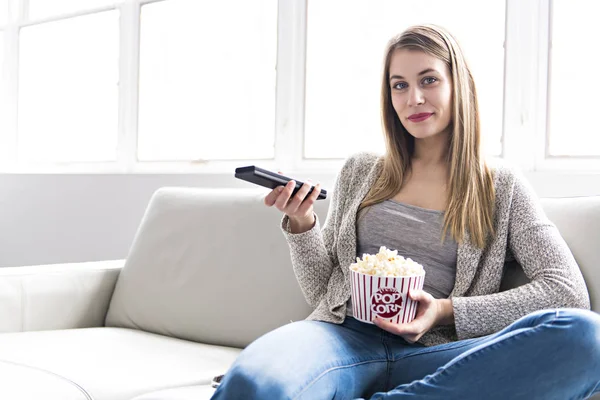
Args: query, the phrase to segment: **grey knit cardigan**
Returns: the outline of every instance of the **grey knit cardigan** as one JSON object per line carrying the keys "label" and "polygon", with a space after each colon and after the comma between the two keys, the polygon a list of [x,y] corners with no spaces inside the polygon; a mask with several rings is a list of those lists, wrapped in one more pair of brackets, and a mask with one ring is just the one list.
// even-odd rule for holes
{"label": "grey knit cardigan", "polygon": [[[536,196],[527,182],[515,169],[505,166],[493,166],[496,196],[494,219],[495,235],[482,251],[472,243],[468,231],[458,247],[455,285],[450,295],[453,305],[455,324],[435,327],[425,334],[418,342],[430,346],[495,333],[521,317],[536,310],[561,307],[590,308],[589,295],[579,268],[564,240],[554,225],[547,218]],[[326,220],[322,229],[318,218],[312,230],[294,235],[289,230],[289,219],[284,215],[281,227],[289,245],[293,269],[306,300],[315,309],[308,318],[340,324],[345,319],[346,303],[350,297],[349,265],[356,260],[356,215],[359,206],[380,174],[384,158],[370,153],[359,153],[347,159],[336,180]],[[518,261],[531,282],[517,288],[499,292],[505,261]]]}

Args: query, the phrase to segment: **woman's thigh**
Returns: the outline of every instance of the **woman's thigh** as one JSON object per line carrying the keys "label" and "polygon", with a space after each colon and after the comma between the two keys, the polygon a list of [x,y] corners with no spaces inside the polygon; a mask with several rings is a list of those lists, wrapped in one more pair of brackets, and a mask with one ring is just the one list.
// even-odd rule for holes
{"label": "woman's thigh", "polygon": [[426,347],[421,345],[408,345],[406,341],[400,337],[393,336],[389,339],[391,358],[390,375],[388,391],[399,385],[416,381],[434,373],[440,368],[455,359],[481,346],[485,346],[499,340],[515,331],[535,326],[538,321],[538,315],[545,315],[553,311],[543,311],[530,314],[519,319],[499,332],[481,337],[456,341],[435,346]]}
{"label": "woman's thigh", "polygon": [[245,398],[244,399],[286,398],[308,399],[323,398],[350,399],[384,390],[388,358],[382,341],[384,334],[379,328],[347,318],[342,325],[316,321],[300,321],[283,326],[261,337],[251,344],[243,351],[225,376],[213,399]]}
{"label": "woman's thigh", "polygon": [[[596,339],[600,330],[600,319],[597,314],[584,310],[561,309],[559,310],[541,310],[523,317],[497,333],[479,338],[464,340],[432,347],[408,348],[402,344],[403,340],[396,340],[400,343],[393,347],[393,361],[390,370],[390,383],[386,389],[387,391],[410,384],[420,387],[417,382],[425,382],[428,375],[451,376],[453,390],[460,390],[461,382],[466,384],[469,376],[515,376],[509,380],[514,386],[518,386],[518,379],[524,379],[528,382],[544,377],[545,390],[538,381],[539,391],[546,390],[553,393],[558,393],[561,379],[571,383],[563,386],[583,387],[582,392],[592,393],[591,388],[599,383],[600,376],[591,371],[596,371],[600,362],[600,349]],[[496,379],[486,382],[483,378],[481,390],[490,390],[501,381]],[[570,379],[564,370],[577,371],[580,367],[582,371],[573,373],[580,379]],[[587,379],[582,375],[591,374]],[[573,398],[565,394],[564,398]],[[435,373],[443,370],[444,374]],[[461,398],[474,398],[465,396]]]}
{"label": "woman's thigh", "polygon": [[418,346],[409,344],[400,338],[394,338],[390,339],[390,366],[389,379],[386,386],[386,390],[390,390],[399,385],[412,382],[434,373],[441,367],[457,357],[489,340],[491,336],[462,340],[430,347]]}

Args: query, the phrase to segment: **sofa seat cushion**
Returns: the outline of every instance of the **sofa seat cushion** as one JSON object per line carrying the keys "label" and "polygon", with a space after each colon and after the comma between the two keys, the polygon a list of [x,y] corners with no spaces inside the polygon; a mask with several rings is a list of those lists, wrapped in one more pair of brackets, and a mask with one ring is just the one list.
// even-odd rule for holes
{"label": "sofa seat cushion", "polygon": [[91,397],[81,388],[73,382],[50,372],[32,367],[10,362],[0,361],[0,375],[2,378],[2,383],[0,386],[0,399],[43,399],[80,400],[91,400]]}
{"label": "sofa seat cushion", "polygon": [[[233,348],[201,344],[131,329],[104,328],[8,333],[0,334],[0,358],[3,362],[21,365],[59,377],[80,387],[95,400],[129,400],[140,395],[169,388],[198,385],[209,385],[214,376],[225,372],[241,350]],[[2,380],[9,382],[21,376],[23,372],[15,368],[8,374],[2,373]],[[0,384],[0,399],[23,400],[37,397],[5,396]],[[51,391],[47,391],[48,395],[39,397],[48,400],[71,398],[63,395],[50,396]],[[40,380],[31,379],[37,385]]]}
{"label": "sofa seat cushion", "polygon": [[136,397],[131,400],[205,400],[209,400],[216,390],[211,385],[196,385],[194,386],[182,387],[163,390],[150,393]]}

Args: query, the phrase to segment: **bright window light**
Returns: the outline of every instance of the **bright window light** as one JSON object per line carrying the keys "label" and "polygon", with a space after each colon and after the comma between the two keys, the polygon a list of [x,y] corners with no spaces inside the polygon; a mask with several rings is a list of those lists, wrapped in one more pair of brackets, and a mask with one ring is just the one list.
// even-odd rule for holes
{"label": "bright window light", "polygon": [[29,4],[29,19],[34,20],[47,18],[63,14],[67,14],[114,4],[122,2],[124,0],[28,0]]}
{"label": "bright window light", "polygon": [[[6,111],[5,104],[5,95],[4,80],[1,74],[3,68],[4,62],[4,32],[0,30],[0,132],[5,132],[4,128]],[[0,134],[0,146],[5,147],[1,145],[6,136],[5,134]],[[0,149],[0,155],[2,152]]]}
{"label": "bright window light", "polygon": [[380,119],[380,80],[385,46],[391,37],[412,25],[422,23],[434,23],[445,27],[457,38],[464,50],[476,82],[479,98],[484,149],[489,155],[500,155],[502,138],[505,17],[505,2],[496,0],[481,2],[466,0],[447,1],[443,0],[380,0],[376,1],[358,0],[321,0],[308,2],[307,75],[306,91],[305,158],[344,158],[356,151],[367,150],[383,152],[383,144]]}
{"label": "bright window light", "polygon": [[600,40],[600,27],[597,22],[600,14],[600,2],[595,0],[552,1],[552,41],[550,66],[548,130],[549,136],[548,151],[550,156],[600,156],[600,130],[593,120],[600,107],[600,80],[595,79],[595,73],[600,67],[600,56],[595,46]]}
{"label": "bright window light", "polygon": [[203,159],[264,159],[274,157],[276,61],[277,33],[277,0],[252,1],[232,0],[209,2],[193,0],[149,3],[142,7],[139,106],[138,157],[139,161],[183,161]]}
{"label": "bright window light", "polygon": [[19,136],[19,159],[28,162],[95,162],[116,160],[118,117],[118,29],[119,16],[116,11],[111,11],[21,28],[20,41],[19,110],[18,124]]}
{"label": "bright window light", "polygon": [[8,12],[8,0],[0,0],[0,26],[5,24],[7,20]]}

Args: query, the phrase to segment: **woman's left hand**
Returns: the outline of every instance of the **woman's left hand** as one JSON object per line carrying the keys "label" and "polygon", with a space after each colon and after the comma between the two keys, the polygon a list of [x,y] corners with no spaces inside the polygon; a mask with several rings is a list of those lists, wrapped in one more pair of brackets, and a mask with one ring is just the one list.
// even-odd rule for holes
{"label": "woman's left hand", "polygon": [[[408,293],[411,299],[419,302],[415,319],[408,323],[398,324],[390,322],[381,318],[375,317],[373,321],[375,325],[389,332],[400,336],[410,343],[415,343],[428,331],[432,328],[443,322],[453,320],[453,315],[446,315],[452,312],[451,301],[447,299],[436,299],[430,294],[422,290],[412,290]],[[451,303],[444,305],[443,301]]]}

